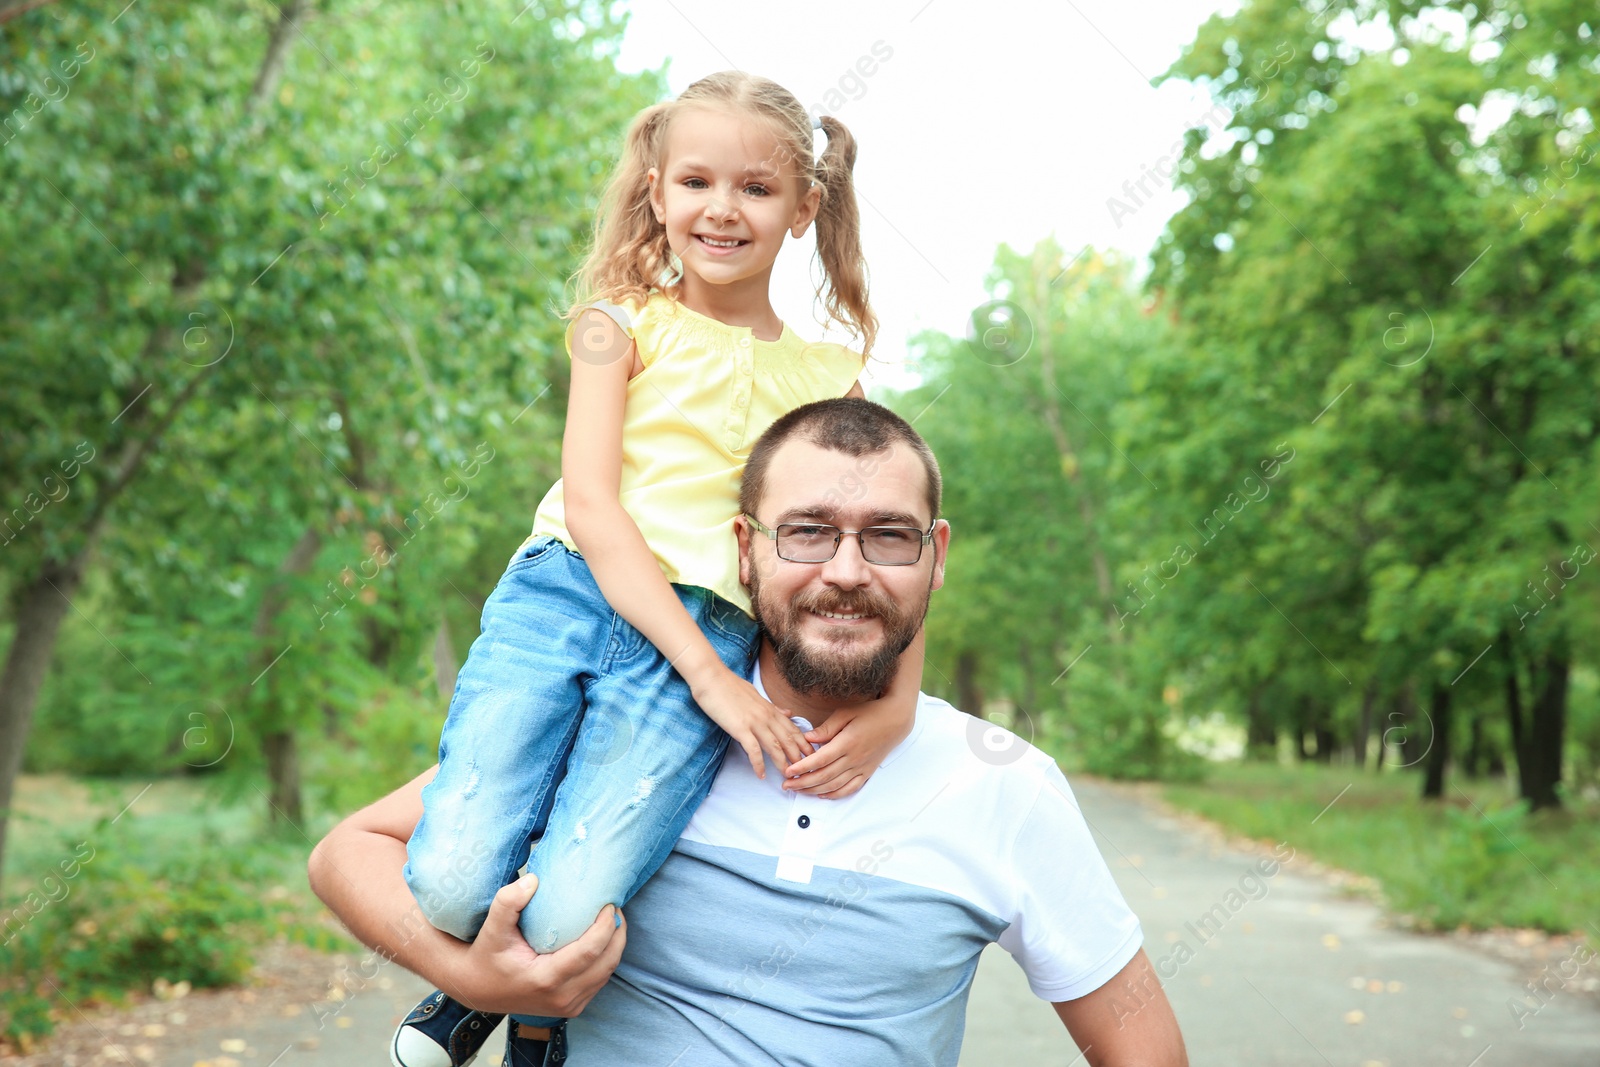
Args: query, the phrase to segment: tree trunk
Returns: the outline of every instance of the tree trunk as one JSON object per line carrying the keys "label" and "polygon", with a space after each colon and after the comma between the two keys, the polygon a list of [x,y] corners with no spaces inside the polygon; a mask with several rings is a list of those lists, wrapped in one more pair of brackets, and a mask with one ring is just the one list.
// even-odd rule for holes
{"label": "tree trunk", "polygon": [[1534,690],[1528,749],[1528,770],[1522,774],[1522,792],[1533,810],[1560,808],[1562,804],[1558,790],[1562,775],[1562,760],[1570,666],[1569,652],[1563,642],[1543,658],[1534,673]]}
{"label": "tree trunk", "polygon": [[978,669],[977,654],[968,648],[962,651],[957,658],[955,668],[955,682],[960,709],[971,715],[982,717],[984,709],[983,695],[977,679]]}
{"label": "tree trunk", "polygon": [[3,885],[3,864],[10,807],[40,689],[49,668],[60,625],[70,606],[69,600],[81,586],[88,549],[64,563],[46,559],[35,577],[17,592],[14,602],[15,633],[0,680],[0,885]]}
{"label": "tree trunk", "polygon": [[1503,632],[1501,643],[1505,651],[1506,668],[1505,679],[1506,704],[1513,750],[1518,766],[1520,795],[1526,799],[1529,795],[1529,787],[1532,764],[1529,748],[1529,741],[1523,715],[1520,685],[1518,675],[1518,657],[1509,635]]}
{"label": "tree trunk", "polygon": [[1312,753],[1307,744],[1308,725],[1307,727],[1303,709],[1297,712],[1296,721],[1294,725],[1295,743],[1295,751],[1297,762],[1303,763],[1312,759]]}
{"label": "tree trunk", "polygon": [[269,36],[268,45],[252,88],[245,101],[246,114],[253,114],[272,96],[281,78],[288,52],[304,18],[306,5],[305,0],[286,0],[278,9],[279,17]]}
{"label": "tree trunk", "polygon": [[1277,741],[1276,723],[1263,704],[1263,688],[1259,686],[1252,689],[1246,709],[1247,727],[1247,756],[1259,759],[1276,759]]}
{"label": "tree trunk", "polygon": [[300,769],[296,736],[291,728],[266,733],[261,740],[267,764],[270,786],[271,821],[275,824],[285,821],[298,828],[304,825]]}
{"label": "tree trunk", "polygon": [[1470,720],[1468,745],[1462,759],[1462,771],[1467,778],[1476,779],[1480,777],[1480,768],[1484,758],[1485,747],[1483,718],[1481,714],[1474,714]]}
{"label": "tree trunk", "polygon": [[1019,665],[1022,670],[1022,707],[1029,715],[1033,715],[1039,707],[1036,680],[1033,670],[1033,660],[1030,643],[1023,641],[1018,644]]}
{"label": "tree trunk", "polygon": [[[303,822],[300,770],[292,710],[281,707],[272,682],[267,681],[267,698],[263,702],[262,742],[270,784],[270,820],[275,823],[285,819],[297,827]],[[288,602],[288,578],[301,576],[309,570],[321,548],[321,534],[314,528],[308,527],[287,553],[272,582],[264,592],[252,629],[252,636],[263,643],[259,655],[262,672],[270,671],[283,652],[272,639],[276,620]]]}
{"label": "tree trunk", "polygon": [[1313,734],[1317,747],[1316,760],[1326,765],[1331,765],[1335,749],[1338,747],[1337,737],[1330,724],[1333,707],[1313,700],[1310,704],[1313,727]]}
{"label": "tree trunk", "polygon": [[1423,799],[1441,799],[1446,768],[1449,757],[1451,717],[1451,693],[1447,687],[1435,681],[1432,692],[1429,716],[1432,729],[1425,761],[1425,777],[1422,795]]}
{"label": "tree trunk", "polygon": [[1369,682],[1364,691],[1352,748],[1353,759],[1357,769],[1365,769],[1367,763],[1372,725],[1373,713],[1377,697],[1377,683]]}

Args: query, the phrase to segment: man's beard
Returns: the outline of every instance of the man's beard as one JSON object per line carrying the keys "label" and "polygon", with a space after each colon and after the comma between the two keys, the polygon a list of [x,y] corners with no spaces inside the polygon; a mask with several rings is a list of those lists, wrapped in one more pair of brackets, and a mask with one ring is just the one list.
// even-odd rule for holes
{"label": "man's beard", "polygon": [[[823,700],[851,703],[875,699],[889,687],[901,655],[914,639],[925,618],[931,596],[932,576],[920,603],[905,610],[888,597],[862,591],[850,593],[830,588],[799,596],[786,604],[764,604],[758,568],[752,568],[748,585],[761,634],[773,650],[777,666],[790,687],[799,694]],[[818,611],[839,614],[864,614],[877,617],[884,631],[876,647],[866,647],[863,638],[846,635],[820,649],[806,645],[799,632],[805,613]]]}

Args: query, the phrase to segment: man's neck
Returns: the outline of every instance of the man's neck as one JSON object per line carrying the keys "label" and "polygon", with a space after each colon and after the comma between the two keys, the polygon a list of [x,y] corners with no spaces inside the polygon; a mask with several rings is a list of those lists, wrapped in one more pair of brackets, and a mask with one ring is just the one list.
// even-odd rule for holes
{"label": "man's neck", "polygon": [[[779,669],[772,646],[763,639],[758,656],[761,686],[772,704],[808,721],[813,728],[820,727],[836,711],[869,703],[873,698],[839,701],[802,694],[792,687]],[[903,701],[909,714],[914,712],[922,675],[921,638],[901,657],[894,679],[881,697]]]}

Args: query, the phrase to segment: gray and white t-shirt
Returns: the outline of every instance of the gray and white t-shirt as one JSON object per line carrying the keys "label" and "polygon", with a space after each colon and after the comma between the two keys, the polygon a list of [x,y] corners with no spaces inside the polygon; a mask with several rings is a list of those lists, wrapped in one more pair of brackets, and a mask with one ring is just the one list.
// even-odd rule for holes
{"label": "gray and white t-shirt", "polygon": [[770,762],[766,780],[756,779],[742,750],[731,748],[713,788],[664,865],[627,906],[628,944],[614,978],[568,1028],[570,1067],[749,1065],[956,1064],[971,981],[984,946],[996,941],[1016,958],[1036,995],[1051,1002],[1075,999],[1096,990],[1125,966],[1143,943],[1140,927],[1111,877],[1064,777],[1051,758],[1017,738],[1001,758],[985,743],[996,729],[923,694],[914,727],[860,792],[839,802],[785,792]]}

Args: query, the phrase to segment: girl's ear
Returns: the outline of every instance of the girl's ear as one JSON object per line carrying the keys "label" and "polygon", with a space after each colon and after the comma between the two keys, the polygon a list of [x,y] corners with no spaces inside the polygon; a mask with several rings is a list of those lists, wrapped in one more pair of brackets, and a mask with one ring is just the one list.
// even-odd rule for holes
{"label": "girl's ear", "polygon": [[791,235],[795,238],[803,237],[812,222],[816,219],[820,204],[821,190],[818,185],[811,185],[801,199],[797,207],[795,218],[791,228]]}
{"label": "girl's ear", "polygon": [[660,173],[659,168],[653,167],[647,171],[647,182],[649,189],[649,199],[654,215],[658,222],[664,224],[665,209],[660,180]]}

